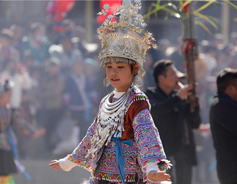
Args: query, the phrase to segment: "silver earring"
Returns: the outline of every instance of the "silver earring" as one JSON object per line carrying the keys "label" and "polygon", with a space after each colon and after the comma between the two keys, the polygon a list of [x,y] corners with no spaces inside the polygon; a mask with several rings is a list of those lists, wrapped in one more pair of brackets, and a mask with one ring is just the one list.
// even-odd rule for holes
{"label": "silver earring", "polygon": [[106,76],[103,80],[103,85],[104,87],[108,87],[110,85],[109,81],[107,77]]}
{"label": "silver earring", "polygon": [[143,84],[143,80],[141,78],[141,76],[140,78],[136,73],[135,77],[134,75],[133,84],[139,87],[141,87]]}

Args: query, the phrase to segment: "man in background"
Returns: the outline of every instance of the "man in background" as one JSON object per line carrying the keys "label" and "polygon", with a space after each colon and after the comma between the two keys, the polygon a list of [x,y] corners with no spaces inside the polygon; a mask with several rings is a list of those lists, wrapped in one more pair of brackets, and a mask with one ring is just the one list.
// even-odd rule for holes
{"label": "man in background", "polygon": [[[195,143],[192,129],[198,128],[201,122],[200,117],[199,110],[199,106],[197,105],[194,112],[190,112],[190,105],[187,100],[187,96],[191,94],[192,86],[191,84],[187,85],[182,85],[179,83],[179,79],[177,75],[177,70],[174,66],[173,62],[169,60],[161,60],[154,63],[153,74],[155,80],[156,86],[152,88],[148,88],[146,92],[151,104],[151,113],[154,120],[155,124],[159,130],[161,139],[168,159],[173,160],[173,169],[171,170],[171,174],[173,178],[172,182],[176,184],[191,184],[192,178],[192,166],[196,165],[197,163],[195,147]],[[177,91],[177,87],[178,83],[180,86]]]}
{"label": "man in background", "polygon": [[237,69],[226,68],[219,73],[217,77],[217,94],[215,95],[211,105],[210,114],[210,121],[212,134],[214,145],[216,151],[217,167],[218,177],[221,183],[222,184],[237,184],[237,148],[236,150],[237,142],[237,82]]}

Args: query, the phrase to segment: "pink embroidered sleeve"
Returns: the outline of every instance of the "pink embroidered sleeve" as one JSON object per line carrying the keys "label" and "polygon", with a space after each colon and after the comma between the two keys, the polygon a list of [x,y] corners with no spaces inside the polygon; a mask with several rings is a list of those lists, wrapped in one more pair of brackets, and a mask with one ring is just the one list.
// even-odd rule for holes
{"label": "pink embroidered sleeve", "polygon": [[83,139],[79,144],[77,148],[76,147],[72,154],[68,155],[68,160],[72,161],[73,162],[82,167],[83,167],[88,170],[92,170],[93,169],[93,165],[91,164],[90,159],[87,159],[86,156],[91,146],[91,139],[94,133],[96,125],[96,118],[89,128],[86,135]]}
{"label": "pink embroidered sleeve", "polygon": [[[90,155],[87,159],[86,157],[88,153],[88,151],[91,147],[91,140],[95,132],[95,131],[97,119],[96,117],[93,122],[89,128],[86,135],[83,139],[79,144],[77,148],[74,150],[72,154],[68,155],[67,159],[75,163],[80,166],[85,168],[85,169],[90,171],[96,168],[97,159],[101,156],[101,154],[94,158],[93,159]],[[100,104],[99,109],[101,108],[102,104],[108,96],[108,95],[101,100]]]}
{"label": "pink embroidered sleeve", "polygon": [[[152,117],[148,109],[143,109],[145,110],[140,111],[135,117],[133,121],[134,137],[138,147],[138,161],[139,163],[142,167],[143,173],[145,173],[146,173],[147,164],[150,163],[157,163],[159,167],[160,170],[165,170],[171,166],[171,165],[167,159],[163,148],[162,142],[161,142],[158,130],[155,125],[153,121]],[[145,174],[144,175],[144,181],[148,180],[147,179]]]}

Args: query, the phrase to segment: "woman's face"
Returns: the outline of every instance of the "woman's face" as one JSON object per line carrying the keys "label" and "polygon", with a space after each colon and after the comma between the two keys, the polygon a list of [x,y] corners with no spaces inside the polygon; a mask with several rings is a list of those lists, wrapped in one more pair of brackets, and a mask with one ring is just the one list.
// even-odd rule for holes
{"label": "woman's face", "polygon": [[125,91],[131,86],[133,77],[135,72],[137,72],[139,68],[138,65],[135,65],[134,68],[134,73],[132,73],[131,68],[131,67],[129,64],[120,62],[112,62],[106,64],[106,75],[111,85],[115,88],[116,88],[116,91],[121,92]]}

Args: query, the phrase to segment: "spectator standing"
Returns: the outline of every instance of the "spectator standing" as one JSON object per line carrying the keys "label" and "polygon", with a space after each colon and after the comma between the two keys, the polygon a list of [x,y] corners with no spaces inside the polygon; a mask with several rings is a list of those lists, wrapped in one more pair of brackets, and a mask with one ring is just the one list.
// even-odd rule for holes
{"label": "spectator standing", "polygon": [[3,71],[0,75],[1,78],[7,78],[12,81],[13,81],[15,85],[12,91],[12,93],[10,103],[11,107],[13,110],[17,110],[19,109],[21,105],[22,97],[23,90],[29,90],[31,87],[31,78],[27,71],[13,60],[9,60],[4,62]]}
{"label": "spectator standing", "polygon": [[4,29],[1,31],[0,52],[0,71],[2,71],[4,62],[8,61],[9,60],[14,60],[14,61],[19,63],[19,52],[12,46],[12,42],[13,36],[14,35],[12,31],[8,29]]}
{"label": "spectator standing", "polygon": [[66,19],[62,21],[63,31],[63,35],[67,36],[67,37],[71,38],[75,36],[75,30],[74,32],[75,28],[75,23],[74,21],[69,19]]}
{"label": "spectator standing", "polygon": [[174,166],[176,178],[175,183],[178,184],[191,184],[192,178],[192,166],[196,165],[197,163],[194,138],[192,129],[198,128],[201,122],[200,117],[199,110],[199,106],[196,106],[194,113],[190,112],[190,106],[186,98],[190,94],[190,90],[192,90],[192,86],[191,84],[183,86],[177,91],[176,91],[178,80],[177,74],[177,70],[174,66],[172,61],[168,60],[159,60],[154,65],[154,71],[153,75],[157,86],[147,89],[146,94],[150,100],[151,106],[151,113],[153,117],[155,124],[159,130],[160,134],[163,144],[165,150],[168,158],[174,159],[175,163]]}
{"label": "spectator standing", "polygon": [[216,153],[218,178],[219,178],[221,184],[233,184],[237,183],[237,174],[236,176],[237,170],[236,166],[237,164],[237,149],[235,149],[237,140],[237,105],[237,70],[235,69],[226,68],[220,72],[217,77],[216,84],[217,82],[217,94],[215,95],[211,105],[210,114],[210,121],[213,140]]}
{"label": "spectator standing", "polygon": [[52,138],[55,132],[54,130],[55,130],[61,118],[63,113],[62,104],[62,97],[65,81],[63,76],[61,75],[60,70],[60,64],[59,60],[55,58],[51,58],[48,65],[47,72],[42,78],[41,84],[39,86],[39,99],[41,104],[41,108],[43,112],[44,118],[43,122],[45,129],[46,127],[45,142],[46,148],[49,154],[51,152],[54,147],[56,143],[54,143]]}
{"label": "spectator standing", "polygon": [[38,22],[35,22],[30,26],[31,34],[28,36],[23,37],[23,51],[30,50],[30,51],[34,58],[34,64],[37,65],[42,65],[49,57],[49,48],[50,44],[45,34],[45,29],[44,25]]}
{"label": "spectator standing", "polygon": [[20,54],[20,58],[22,58],[23,50],[22,37],[23,39],[23,31],[22,27],[14,24],[10,26],[10,30],[13,32],[12,45],[19,53]]}
{"label": "spectator standing", "polygon": [[61,45],[53,45],[51,46],[49,51],[51,57],[55,57],[60,60],[61,70],[62,68],[62,73],[65,75],[69,74],[71,71],[71,64],[77,61],[82,62],[83,58],[80,50],[76,49],[73,44],[71,40],[71,37],[66,36],[61,39]]}
{"label": "spectator standing", "polygon": [[86,29],[83,27],[79,25],[75,27],[75,33],[77,40],[78,38],[77,45],[78,49],[82,52],[84,58],[85,57],[88,55],[88,51],[86,47],[87,41],[86,43],[85,37],[86,39]]}
{"label": "spectator standing", "polygon": [[73,63],[72,68],[73,73],[67,77],[64,90],[64,101],[66,105],[68,105],[69,110],[71,111],[72,117],[80,128],[80,138],[84,137],[89,125],[85,118],[87,110],[91,108],[91,105],[87,95],[88,93],[93,92],[94,88],[89,78],[87,78],[83,71],[84,71],[83,64],[82,62],[77,62]]}

